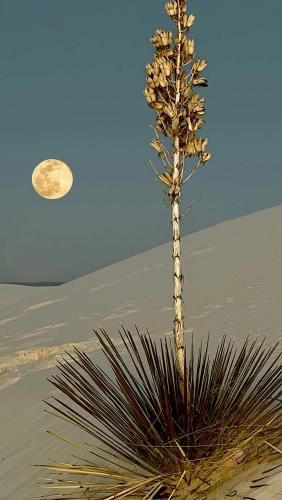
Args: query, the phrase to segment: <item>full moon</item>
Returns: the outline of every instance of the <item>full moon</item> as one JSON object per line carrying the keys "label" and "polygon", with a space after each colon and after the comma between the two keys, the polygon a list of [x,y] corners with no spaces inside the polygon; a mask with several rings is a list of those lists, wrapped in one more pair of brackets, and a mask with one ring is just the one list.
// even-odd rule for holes
{"label": "full moon", "polygon": [[32,184],[36,192],[42,197],[48,199],[57,199],[66,195],[71,189],[73,182],[73,175],[71,169],[62,161],[55,159],[47,159],[38,164],[34,170],[32,176]]}

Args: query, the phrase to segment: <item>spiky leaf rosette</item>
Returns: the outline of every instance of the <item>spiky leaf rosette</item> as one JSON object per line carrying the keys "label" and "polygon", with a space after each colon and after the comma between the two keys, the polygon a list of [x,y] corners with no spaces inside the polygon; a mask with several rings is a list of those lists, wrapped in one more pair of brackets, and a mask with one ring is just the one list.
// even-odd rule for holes
{"label": "spiky leaf rosette", "polygon": [[[238,471],[254,459],[276,456],[276,450],[282,437],[281,393],[282,371],[279,354],[273,355],[277,346],[267,348],[261,343],[246,341],[240,349],[235,348],[233,341],[223,338],[212,361],[208,355],[208,340],[204,349],[202,343],[196,356],[192,341],[188,366],[185,353],[185,389],[183,402],[177,379],[175,355],[170,340],[161,339],[159,352],[149,334],[140,334],[135,324],[137,335],[135,339],[128,330],[119,331],[122,341],[136,372],[136,376],[103,328],[100,334],[94,330],[100,342],[102,349],[113,371],[114,379],[93,363],[85,352],[75,349],[76,358],[68,352],[69,360],[64,357],[64,363],[58,362],[60,376],[53,376],[50,382],[68,397],[68,402],[52,397],[60,406],[47,402],[59,417],[93,436],[106,447],[101,455],[81,444],[77,445],[100,457],[111,456],[108,460],[115,468],[101,467],[82,459],[81,465],[52,463],[44,466],[60,474],[59,480],[51,479],[48,485],[58,489],[59,493],[40,498],[66,499],[99,498],[130,498],[135,495],[144,498],[170,498],[189,493],[189,498],[196,498],[214,485]],[[70,401],[76,404],[74,410]]]}

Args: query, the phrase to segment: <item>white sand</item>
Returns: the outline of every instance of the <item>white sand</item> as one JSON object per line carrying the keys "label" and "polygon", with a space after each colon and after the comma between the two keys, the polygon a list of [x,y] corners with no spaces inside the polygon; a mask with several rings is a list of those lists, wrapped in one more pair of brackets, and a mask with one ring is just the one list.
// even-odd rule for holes
{"label": "white sand", "polygon": [[275,464],[263,464],[257,465],[246,471],[242,474],[226,482],[218,488],[216,492],[207,496],[208,500],[219,500],[225,498],[243,499],[252,498],[256,500],[276,500],[281,499],[282,489],[282,459]]}
{"label": "white sand", "polygon": [[[0,462],[0,500],[29,500],[44,493],[36,484],[37,478],[46,475],[46,471],[33,467],[34,463],[47,463],[49,459],[71,461],[71,453],[83,455],[46,434],[45,430],[63,431],[70,438],[80,435],[43,411],[46,406],[41,402],[55,391],[46,378],[55,373],[56,356],[60,355],[73,343],[91,353],[92,360],[103,366],[104,358],[92,330],[102,327],[120,343],[118,332],[122,324],[135,334],[134,323],[143,332],[147,329],[156,338],[164,334],[171,335],[173,323],[171,242],[57,287],[34,288],[12,285],[0,285]],[[210,331],[212,353],[216,349],[219,339],[225,332],[239,344],[248,336],[267,336],[267,344],[274,344],[281,336],[282,314],[282,205],[214,226],[182,238],[182,257],[184,278],[185,326],[188,337],[192,329],[196,338],[205,339]],[[266,478],[273,485],[255,490],[248,487],[248,481],[240,482],[242,492],[235,486],[238,494],[235,499],[247,496],[268,500],[282,498],[282,478],[278,468],[272,478]],[[213,498],[225,498],[225,492],[219,491]]]}

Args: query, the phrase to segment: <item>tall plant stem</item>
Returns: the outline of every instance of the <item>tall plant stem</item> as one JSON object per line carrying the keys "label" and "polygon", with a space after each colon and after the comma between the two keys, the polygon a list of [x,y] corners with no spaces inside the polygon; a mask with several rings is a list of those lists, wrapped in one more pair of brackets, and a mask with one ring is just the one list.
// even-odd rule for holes
{"label": "tall plant stem", "polygon": [[174,329],[174,335],[176,355],[177,376],[182,396],[184,396],[184,319],[183,310],[182,287],[183,276],[181,272],[181,258],[180,235],[180,216],[179,207],[180,203],[182,174],[183,166],[180,161],[179,136],[177,132],[180,96],[181,70],[181,9],[179,0],[178,1],[177,44],[177,56],[175,72],[175,80],[176,87],[175,104],[177,112],[172,128],[174,132],[173,139],[173,181],[174,191],[171,198],[172,212],[173,266],[174,293],[173,297],[175,310]]}

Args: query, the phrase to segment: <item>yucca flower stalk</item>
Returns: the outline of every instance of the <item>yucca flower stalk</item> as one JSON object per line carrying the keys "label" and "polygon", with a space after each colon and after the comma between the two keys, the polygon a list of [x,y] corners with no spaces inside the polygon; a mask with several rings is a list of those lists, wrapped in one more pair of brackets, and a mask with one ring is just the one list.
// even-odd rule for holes
{"label": "yucca flower stalk", "polygon": [[[208,142],[208,138],[202,138],[195,133],[204,123],[205,108],[204,99],[198,93],[193,91],[197,87],[207,87],[207,79],[201,76],[202,71],[206,68],[207,62],[202,59],[196,59],[195,44],[193,39],[188,38],[189,33],[195,21],[195,16],[187,13],[187,0],[176,0],[165,4],[166,12],[176,26],[176,34],[174,38],[172,32],[158,28],[155,33],[150,39],[155,48],[154,60],[146,66],[146,75],[147,85],[144,91],[144,95],[149,106],[154,109],[157,115],[154,130],[156,137],[152,140],[151,144],[163,162],[165,171],[160,175],[151,162],[159,180],[170,189],[166,193],[172,209],[173,270],[174,290],[173,298],[175,311],[174,332],[178,377],[182,395],[184,392],[184,320],[182,291],[183,293],[183,275],[181,271],[180,222],[180,208],[181,190],[184,183],[189,180],[198,168],[203,165],[211,158],[211,154],[205,151]],[[197,157],[197,161],[184,180],[184,165],[187,158]],[[169,138],[170,149],[166,148],[164,141],[160,139],[158,132]]]}
{"label": "yucca flower stalk", "polygon": [[[130,332],[124,328],[120,333],[123,343],[136,371],[136,376],[132,376],[132,369],[104,330],[96,334],[102,346],[102,350],[110,364],[114,377],[108,375],[90,360],[86,353],[75,349],[76,356],[68,352],[63,364],[58,362],[60,374],[52,377],[49,381],[75,404],[75,408],[63,400],[53,397],[54,403],[47,401],[51,413],[76,426],[102,443],[104,447],[100,448],[68,440],[62,436],[52,433],[57,437],[72,444],[78,448],[99,457],[109,455],[107,467],[98,466],[91,461],[78,457],[80,464],[61,464],[51,463],[45,466],[59,475],[59,479],[47,479],[47,487],[52,488],[57,492],[40,499],[88,499],[101,498],[105,500],[138,498],[143,499],[172,498],[203,499],[214,486],[230,476],[236,475],[255,459],[277,459],[282,433],[281,391],[282,377],[281,354],[274,354],[277,346],[265,348],[262,342],[246,340],[241,349],[236,348],[234,342],[223,337],[211,362],[208,354],[209,340],[205,347],[201,345],[196,356],[192,341],[188,366],[185,353],[184,388],[184,402],[179,391],[175,353],[170,339],[161,339],[160,353],[149,334],[140,334],[136,325],[138,344]],[[96,450],[103,450],[102,456]]]}

